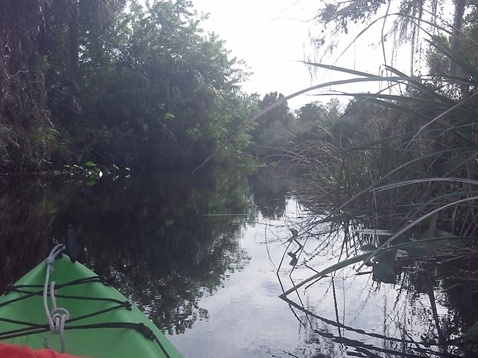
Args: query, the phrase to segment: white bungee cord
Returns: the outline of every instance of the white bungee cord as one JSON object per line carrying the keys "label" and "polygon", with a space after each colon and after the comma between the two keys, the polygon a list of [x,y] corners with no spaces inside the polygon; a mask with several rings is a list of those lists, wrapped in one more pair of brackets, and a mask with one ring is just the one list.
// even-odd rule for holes
{"label": "white bungee cord", "polygon": [[[57,257],[65,250],[65,245],[59,244],[54,247],[45,261],[46,265],[46,271],[43,292],[43,302],[45,313],[49,323],[50,332],[54,334],[58,334],[60,338],[61,352],[65,353],[65,342],[64,329],[66,320],[68,320],[70,315],[67,309],[57,307],[55,293],[55,282],[53,281],[49,284],[50,277],[54,270],[54,264]],[[48,306],[48,291],[50,292],[50,297],[52,308],[51,312]],[[50,289],[48,290],[48,285]]]}

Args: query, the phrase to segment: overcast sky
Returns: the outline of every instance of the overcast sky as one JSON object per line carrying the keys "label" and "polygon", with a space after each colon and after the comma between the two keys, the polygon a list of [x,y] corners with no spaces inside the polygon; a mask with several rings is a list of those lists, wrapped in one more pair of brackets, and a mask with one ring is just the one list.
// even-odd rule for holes
{"label": "overcast sky", "polygon": [[[192,0],[198,12],[210,13],[209,19],[202,24],[206,31],[213,31],[218,34],[220,38],[226,41],[226,48],[232,51],[232,54],[243,60],[250,66],[253,73],[249,82],[244,85],[244,89],[249,93],[256,92],[262,95],[274,91],[287,95],[311,85],[311,78],[307,69],[300,61],[309,56],[312,50],[310,46],[309,32],[310,20],[314,15],[317,8],[317,2],[312,0],[244,0],[238,1],[226,0],[222,1],[214,0]],[[309,102],[315,99],[304,98],[289,102],[290,107]]]}
{"label": "overcast sky", "polygon": [[[310,32],[322,31],[312,21],[321,3],[313,0],[192,0],[197,11],[211,14],[209,19],[203,23],[203,28],[208,31],[213,31],[226,41],[226,48],[249,65],[254,73],[249,82],[243,86],[247,93],[257,92],[262,95],[275,91],[287,95],[316,84],[339,79],[349,78],[353,76],[320,69],[313,80],[307,69],[300,61],[312,57],[315,51],[310,44]],[[382,48],[379,43],[383,22],[379,21],[356,40],[355,36],[365,27],[360,23],[346,35],[340,34],[339,49],[324,62],[379,75],[384,73]],[[386,44],[387,62],[407,73],[409,68],[408,50],[396,47],[392,39]],[[290,109],[296,109],[302,105],[317,100],[325,102],[330,98],[309,95],[288,101]],[[368,84],[360,83],[339,88],[347,92],[377,91],[383,84]],[[386,25],[389,29],[394,18],[388,19]],[[396,58],[391,59],[391,53],[395,51]],[[341,52],[344,48],[349,48],[345,54]]]}

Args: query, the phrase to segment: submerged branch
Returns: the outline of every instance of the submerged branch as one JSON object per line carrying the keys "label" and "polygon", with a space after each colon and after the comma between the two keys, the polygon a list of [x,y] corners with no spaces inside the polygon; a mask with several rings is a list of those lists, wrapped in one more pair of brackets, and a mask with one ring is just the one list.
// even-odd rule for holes
{"label": "submerged branch", "polygon": [[356,256],[333,265],[306,279],[302,281],[288,290],[282,293],[279,297],[285,299],[291,293],[301,287],[307,283],[317,279],[320,279],[324,277],[328,274],[352,264],[359,262],[366,259],[369,255],[369,253]]}

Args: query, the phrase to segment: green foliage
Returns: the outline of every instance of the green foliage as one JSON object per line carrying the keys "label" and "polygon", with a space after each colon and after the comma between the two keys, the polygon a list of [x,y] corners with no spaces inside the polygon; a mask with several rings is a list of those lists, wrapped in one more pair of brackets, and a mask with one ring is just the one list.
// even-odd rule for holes
{"label": "green foliage", "polygon": [[[118,132],[126,134],[128,138],[118,138],[121,142],[129,147],[133,142],[137,148],[129,151],[134,157],[122,159],[125,164],[147,167],[181,161],[187,162],[193,160],[195,155],[204,155],[214,144],[211,137],[209,125],[209,115],[216,100],[221,94],[234,91],[238,79],[231,68],[235,61],[228,59],[228,53],[223,47],[223,43],[213,35],[205,37],[199,27],[199,22],[187,1],[157,2],[144,9],[136,3],[132,4],[130,13],[123,14],[115,35],[112,39],[113,69],[109,81],[101,83],[106,85],[104,98],[99,100],[90,94],[92,102],[85,110],[85,117],[89,116],[94,117],[89,121],[97,123],[98,119],[108,128],[118,128]],[[115,151],[118,154],[128,149],[123,147]],[[100,152],[106,152],[106,148],[100,148]]]}
{"label": "green foliage", "polygon": [[49,118],[50,114],[47,107],[45,85],[43,79],[43,62],[39,52],[39,47],[45,27],[47,1],[38,0],[36,1],[7,1],[2,3],[2,10],[0,14],[0,36],[1,40],[0,53],[0,85],[2,89],[0,93],[0,171],[30,172],[46,166],[46,160],[55,144],[49,141],[54,138],[56,134]]}
{"label": "green foliage", "polygon": [[[408,75],[390,66],[384,66],[386,76],[376,76],[358,71],[320,64],[311,64],[316,67],[331,69],[347,75],[349,79],[322,83],[314,88],[348,84],[380,82],[385,90],[377,93],[353,93],[351,102],[334,122],[322,120],[320,126],[310,125],[308,118],[321,118],[319,106],[309,105],[299,112],[309,130],[309,135],[298,137],[287,158],[303,174],[297,194],[301,203],[317,215],[305,218],[300,231],[309,238],[319,237],[339,240],[340,256],[339,262],[320,269],[306,280],[302,278],[280,296],[289,303],[288,295],[329,275],[333,277],[340,270],[363,261],[357,271],[366,263],[371,269],[357,274],[371,274],[373,280],[379,283],[401,284],[400,294],[411,290],[428,293],[438,334],[429,335],[445,343],[444,351],[449,353],[449,340],[443,337],[456,337],[458,332],[469,332],[453,343],[454,353],[463,351],[475,355],[476,347],[468,348],[469,340],[476,340],[476,315],[471,318],[469,305],[460,306],[457,302],[474,302],[474,292],[467,289],[475,280],[478,229],[476,225],[476,214],[478,195],[478,167],[476,162],[478,103],[477,99],[476,36],[463,36],[461,51],[453,49],[453,38],[449,41],[443,36],[429,36],[428,41],[430,48],[428,57],[430,73],[425,75]],[[303,254],[303,266],[312,268],[314,258],[328,254],[326,246],[317,242],[314,249],[304,248],[297,256]],[[439,286],[454,317],[451,324],[439,316],[434,292]],[[371,243],[378,244],[372,253],[356,256],[360,246]],[[351,233],[350,227],[369,230],[368,236]],[[417,281],[417,271],[426,272],[426,284]],[[378,227],[395,233],[386,238]],[[294,255],[292,271],[301,264]]]}
{"label": "green foliage", "polygon": [[[303,175],[301,196],[321,215],[327,211],[326,220],[337,221],[346,216],[374,225],[380,222],[387,228],[403,234],[412,230],[435,232],[438,228],[459,237],[475,237],[478,233],[475,222],[478,170],[476,159],[477,135],[477,82],[475,25],[466,22],[459,51],[453,49],[453,37],[447,40],[444,32],[427,38],[428,47],[429,74],[408,75],[390,66],[384,66],[387,76],[378,76],[363,72],[319,63],[309,63],[310,66],[332,70],[347,75],[348,79],[321,83],[316,89],[348,84],[380,82],[386,90],[376,93],[352,93],[352,99],[346,108],[336,112],[331,121],[321,104],[309,104],[297,112],[298,121],[308,131],[296,138],[286,157]],[[321,224],[322,219],[317,219],[312,226]],[[473,18],[474,10],[468,18]]]}
{"label": "green foliage", "polygon": [[[262,158],[269,156],[269,160],[274,160],[273,155],[283,147],[292,138],[293,134],[290,130],[293,124],[294,117],[285,101],[284,103],[274,108],[258,119],[252,132],[252,137],[255,144],[254,151],[255,155]],[[261,111],[273,103],[284,98],[284,95],[273,92],[265,95],[258,105]]]}
{"label": "green foliage", "polygon": [[[217,35],[204,33],[200,26],[201,19],[188,0],[156,1],[144,6],[137,1],[131,1],[126,11],[124,0],[93,1],[84,0],[70,1],[56,0],[44,8],[45,29],[32,22],[31,37],[39,36],[36,29],[42,29],[40,41],[31,43],[37,64],[27,63],[28,59],[19,57],[12,61],[12,72],[18,73],[22,66],[28,66],[36,76],[44,76],[45,82],[34,88],[35,79],[28,77],[21,80],[31,82],[31,89],[36,97],[17,96],[24,102],[8,117],[2,116],[0,124],[0,149],[3,153],[3,164],[10,163],[12,167],[35,164],[41,166],[45,157],[57,168],[65,164],[78,164],[92,158],[97,164],[150,168],[168,165],[189,165],[202,159],[212,152],[225,133],[232,133],[240,123],[240,116],[249,114],[250,99],[240,92],[240,83],[247,75],[243,70],[243,63],[231,55]],[[242,150],[248,146],[249,140],[246,132],[243,139],[235,145]],[[2,28],[4,34],[16,23],[5,21]],[[36,3],[27,9],[26,17],[34,15]],[[30,119],[32,112],[36,113],[35,119]],[[30,123],[26,126],[26,117]]]}
{"label": "green foliage", "polygon": [[296,120],[292,130],[296,135],[302,139],[315,139],[319,137],[328,138],[339,133],[332,133],[328,132],[328,129],[333,127],[337,128],[343,126],[342,112],[343,112],[341,103],[336,99],[331,99],[325,104],[318,102],[314,102],[304,105],[296,111]]}

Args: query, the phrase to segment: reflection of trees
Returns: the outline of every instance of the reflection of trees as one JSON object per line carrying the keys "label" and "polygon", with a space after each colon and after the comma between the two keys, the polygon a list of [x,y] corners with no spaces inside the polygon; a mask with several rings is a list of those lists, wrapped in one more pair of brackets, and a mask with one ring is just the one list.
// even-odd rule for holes
{"label": "reflection of trees", "polygon": [[[453,252],[446,244],[441,255],[436,250],[432,256],[429,252],[424,255],[393,256],[393,262],[390,267],[398,268],[396,284],[390,294],[387,305],[380,306],[374,298],[387,293],[386,287],[392,288],[376,278],[374,270],[380,265],[376,263],[358,275],[354,269],[341,263],[360,254],[359,247],[372,243],[380,245],[386,230],[368,230],[369,225],[355,218],[348,221],[340,220],[321,221],[326,215],[304,218],[301,223],[294,223],[300,230],[304,247],[289,273],[292,285],[301,289],[289,293],[284,299],[289,305],[294,315],[310,335],[308,340],[333,356],[342,356],[341,347],[345,347],[350,354],[363,357],[375,356],[436,357],[477,356],[478,352],[475,338],[466,335],[478,317],[476,306],[477,291],[475,273],[477,261],[475,251],[470,247],[453,248]],[[378,326],[383,323],[383,333],[367,329],[367,313],[371,306],[386,313],[382,322],[370,321]],[[329,270],[326,276],[309,281],[307,286],[301,286],[294,282],[294,276],[303,277],[298,281],[302,283],[305,271],[311,269],[316,273],[335,264],[340,267]],[[350,292],[344,291],[343,302],[338,299],[334,280],[336,276],[349,282]],[[330,309],[324,313],[326,297],[335,304],[335,317]],[[365,320],[358,318],[351,324],[344,324],[351,316],[360,317],[362,309],[365,313]],[[365,288],[357,279],[363,275],[371,275]],[[324,280],[331,281],[329,287],[324,287]],[[317,257],[328,257],[328,264]],[[343,316],[339,317],[339,312],[344,306]],[[359,301],[358,312],[354,306]],[[437,250],[436,246],[428,248]]]}
{"label": "reflection of trees", "polygon": [[244,257],[239,254],[237,235],[243,223],[241,217],[225,216],[205,217],[210,212],[222,214],[246,211],[246,204],[243,200],[247,186],[237,177],[220,180],[221,173],[191,176],[173,173],[162,175],[155,175],[132,182],[128,189],[118,193],[118,186],[98,188],[96,194],[77,203],[73,200],[70,209],[77,222],[88,252],[87,260],[92,267],[103,273],[112,273],[118,278],[122,291],[147,310],[150,316],[160,328],[170,331],[182,332],[191,326],[195,319],[208,315],[196,305],[205,290],[211,292],[221,284],[228,270],[241,265]]}
{"label": "reflection of trees", "polygon": [[[447,334],[448,341],[440,342],[433,327],[433,322],[428,328],[426,324],[429,319],[430,312],[418,312],[424,308],[414,302],[406,302],[414,307],[394,307],[395,314],[387,314],[388,321],[383,322],[383,334],[376,330],[363,328],[364,323],[359,319],[353,324],[344,324],[339,316],[325,316],[319,313],[320,308],[308,302],[302,302],[301,300],[284,298],[286,302],[307,333],[307,344],[314,346],[317,350],[328,353],[323,357],[337,357],[348,356],[371,357],[460,357],[464,352],[468,356],[476,356],[475,352],[468,342],[453,340],[451,332]],[[406,310],[415,311],[414,315],[423,315],[421,325],[417,327],[410,323],[410,318],[407,318]],[[444,315],[441,324],[448,323],[448,327],[452,327],[453,322]],[[335,301],[335,312],[339,312],[340,304]],[[356,315],[356,312],[347,311],[348,315]],[[421,333],[419,339],[416,338],[417,330]]]}
{"label": "reflection of trees", "polygon": [[[329,319],[314,313],[313,311],[286,298],[286,301],[292,310],[297,310],[305,314],[306,318],[302,321],[311,323],[312,327],[309,334],[309,339],[310,343],[324,344],[318,337],[321,337],[354,350],[353,354],[349,349],[349,355],[363,357],[380,357],[378,354],[382,353],[387,356],[406,357],[427,357],[431,356],[442,357],[456,357],[455,355],[447,353],[442,353],[436,350],[436,344],[431,343],[424,346],[405,335],[401,337],[395,337],[370,331],[368,332],[349,325],[345,325],[335,320]],[[330,357],[334,357],[341,356],[340,349],[335,349],[331,346],[325,345]],[[354,333],[359,337],[354,339],[345,337],[348,331]],[[323,323],[327,329],[321,327]],[[298,313],[293,313],[298,317]],[[375,343],[372,339],[376,339]],[[383,344],[376,344],[379,342]]]}
{"label": "reflection of trees", "polygon": [[254,202],[260,210],[262,214],[265,218],[280,218],[284,213],[286,205],[286,198],[291,189],[291,177],[289,177],[287,172],[280,167],[264,167],[259,169],[258,173],[253,178],[252,183],[254,195]]}
{"label": "reflection of trees", "polygon": [[[467,332],[478,319],[478,308],[476,304],[478,295],[478,283],[476,279],[476,255],[469,257],[463,257],[457,260],[452,260],[445,265],[439,265],[436,270],[436,277],[437,285],[443,293],[447,294],[440,298],[441,303],[448,309],[448,315],[442,320],[442,329],[448,337],[457,337],[464,332]],[[464,343],[460,345],[460,352],[466,356],[478,356],[478,346],[475,339]]]}
{"label": "reflection of trees", "polygon": [[36,181],[31,181],[27,184],[13,180],[0,183],[0,273],[0,293],[8,285],[12,284],[17,278],[31,269],[33,265],[44,259],[47,251],[47,240],[55,209],[54,204],[51,200],[48,188]]}
{"label": "reflection of trees", "polygon": [[[43,220],[34,226],[34,230],[42,234],[38,240],[42,240],[50,234],[44,230],[53,219],[52,231],[63,233],[68,222],[74,225],[81,248],[79,259],[100,274],[116,276],[116,286],[147,312],[159,327],[168,331],[182,332],[191,326],[195,320],[207,317],[207,312],[198,307],[198,300],[206,292],[212,292],[220,286],[229,272],[243,267],[247,261],[247,256],[238,245],[238,238],[247,216],[227,214],[247,213],[249,196],[246,181],[239,176],[215,172],[192,176],[178,173],[154,175],[114,182],[100,181],[93,187],[58,185],[45,187],[42,199],[43,206],[57,208],[46,212]],[[19,205],[18,212],[24,212],[26,203],[36,207],[34,195],[23,202],[11,200],[12,205]],[[42,253],[30,254],[27,250],[26,261],[29,268],[42,259]],[[12,224],[10,230],[14,236],[19,228]],[[22,237],[32,237],[26,232]],[[208,216],[211,212],[218,215]],[[42,230],[37,229],[42,224]]]}

